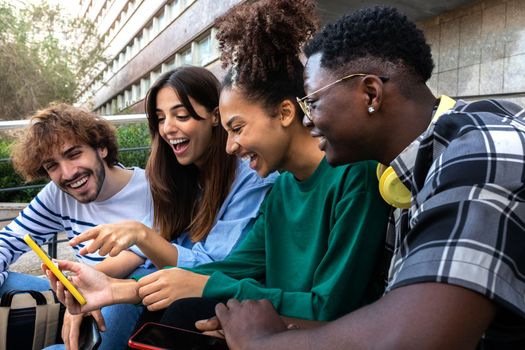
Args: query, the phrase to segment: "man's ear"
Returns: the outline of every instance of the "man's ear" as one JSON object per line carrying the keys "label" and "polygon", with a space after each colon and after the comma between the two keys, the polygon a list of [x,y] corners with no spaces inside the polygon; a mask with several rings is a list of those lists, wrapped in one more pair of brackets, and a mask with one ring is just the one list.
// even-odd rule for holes
{"label": "man's ear", "polygon": [[107,147],[101,147],[97,148],[97,151],[100,157],[103,159],[108,155],[108,152]]}
{"label": "man's ear", "polygon": [[281,124],[283,127],[287,127],[291,125],[293,122],[295,118],[296,112],[296,106],[291,100],[287,99],[283,101],[282,101],[279,107],[279,113]]}
{"label": "man's ear", "polygon": [[367,96],[367,103],[368,113],[370,114],[380,109],[382,103],[383,89],[384,88],[383,83],[380,78],[376,76],[371,75],[366,77],[363,81],[363,86],[364,92]]}

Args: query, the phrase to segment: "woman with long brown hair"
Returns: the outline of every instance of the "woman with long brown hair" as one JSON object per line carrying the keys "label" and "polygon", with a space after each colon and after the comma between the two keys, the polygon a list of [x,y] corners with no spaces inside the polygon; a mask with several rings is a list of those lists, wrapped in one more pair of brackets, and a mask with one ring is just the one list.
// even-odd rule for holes
{"label": "woman with long brown hair", "polygon": [[[70,245],[77,245],[89,240],[94,240],[91,244],[82,248],[80,254],[98,251],[100,255],[109,254],[113,258],[123,251],[128,255],[126,261],[113,264],[111,257],[99,265],[105,265],[105,273],[112,277],[125,277],[130,274],[141,275],[153,272],[152,264],[160,269],[166,266],[191,267],[205,263],[224,259],[240,241],[252,226],[265,195],[275,179],[275,173],[263,180],[249,167],[247,162],[226,153],[227,134],[220,124],[218,109],[220,84],[214,75],[204,68],[185,66],[166,73],[159,78],[150,89],[145,100],[152,147],[146,169],[154,204],[154,217],[99,226],[84,232],[71,241]],[[116,346],[113,341],[127,339],[138,317],[137,309],[114,311],[119,306],[110,306],[102,310],[108,331],[112,334],[107,346]],[[162,270],[152,274],[156,280],[150,286],[159,293],[149,298],[154,300],[155,308],[167,307],[172,301],[160,295],[169,291],[169,281]],[[69,337],[76,340],[81,319],[71,320],[69,314],[62,333],[67,345]],[[130,247],[134,254],[124,251]],[[122,324],[128,325],[125,331]]]}
{"label": "woman with long brown hair", "polygon": [[145,218],[143,222],[151,221],[158,232],[137,221],[98,226],[79,235],[71,244],[77,244],[94,238],[94,242],[81,250],[81,254],[98,250],[101,255],[116,256],[120,251],[134,245],[140,249],[131,249],[149,258],[153,264],[159,268],[167,266],[190,267],[207,262],[221,260],[226,256],[249,228],[267,191],[275,179],[275,174],[261,180],[249,167],[247,163],[225,152],[227,133],[220,125],[218,110],[220,84],[212,73],[203,68],[186,66],[178,68],[161,76],[150,89],[146,97],[146,110],[152,142],[151,155],[145,168],[152,192],[155,218]]}

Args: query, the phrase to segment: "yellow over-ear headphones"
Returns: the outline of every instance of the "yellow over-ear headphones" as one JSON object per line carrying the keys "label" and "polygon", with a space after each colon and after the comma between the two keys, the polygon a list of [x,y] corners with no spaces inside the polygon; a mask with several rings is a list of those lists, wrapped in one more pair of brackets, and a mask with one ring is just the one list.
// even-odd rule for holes
{"label": "yellow over-ear headphones", "polygon": [[[407,187],[403,184],[391,166],[387,166],[382,164],[378,164],[377,171],[377,175],[379,182],[379,190],[382,197],[388,204],[397,208],[406,209],[410,207],[411,201],[411,193]],[[437,109],[432,120],[434,123],[444,113],[454,107],[456,101],[449,97],[444,95],[442,95]]]}

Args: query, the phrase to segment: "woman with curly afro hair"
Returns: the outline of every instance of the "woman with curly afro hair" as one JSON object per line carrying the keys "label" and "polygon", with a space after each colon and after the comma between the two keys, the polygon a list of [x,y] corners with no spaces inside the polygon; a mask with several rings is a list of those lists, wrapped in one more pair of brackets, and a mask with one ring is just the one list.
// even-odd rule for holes
{"label": "woman with curly afro hair", "polygon": [[227,152],[249,161],[250,165],[262,178],[277,170],[281,174],[262,206],[257,220],[243,242],[224,261],[211,263],[192,269],[195,279],[185,274],[185,284],[195,281],[184,293],[205,298],[175,302],[164,314],[163,323],[180,326],[180,316],[187,314],[184,309],[190,309],[195,317],[196,305],[207,305],[208,312],[199,315],[206,318],[213,315],[216,301],[226,301],[230,298],[245,299],[268,299],[288,323],[298,325],[315,324],[307,321],[329,321],[376,299],[382,294],[383,280],[375,270],[375,264],[382,251],[387,220],[388,208],[379,196],[374,162],[362,162],[335,168],[328,165],[318,141],[310,135],[310,128],[302,123],[303,114],[295,97],[304,95],[303,80],[303,66],[299,59],[301,46],[317,29],[317,19],[313,1],[265,0],[237,6],[217,21],[222,62],[231,68],[224,79],[219,105],[222,125],[228,133]]}

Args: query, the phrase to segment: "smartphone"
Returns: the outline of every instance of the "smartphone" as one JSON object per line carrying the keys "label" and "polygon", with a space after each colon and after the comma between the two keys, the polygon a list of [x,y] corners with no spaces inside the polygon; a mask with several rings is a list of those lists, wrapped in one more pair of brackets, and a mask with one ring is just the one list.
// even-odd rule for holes
{"label": "smartphone", "polygon": [[68,290],[82,306],[86,304],[86,300],[81,294],[71,283],[52,261],[50,257],[39,247],[29,234],[26,234],[23,239],[29,246],[40,258],[44,263],[59,280]]}
{"label": "smartphone", "polygon": [[164,325],[159,323],[147,322],[129,339],[128,344],[131,348],[147,350],[161,350],[165,349],[176,350],[227,350],[228,348],[225,340],[216,337],[205,335],[200,333],[187,330]]}
{"label": "smartphone", "polygon": [[100,346],[102,339],[96,322],[94,318],[90,315],[83,318],[82,321],[79,333],[78,348],[82,350],[96,350]]}

